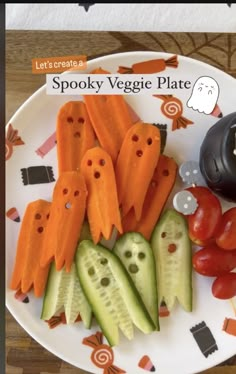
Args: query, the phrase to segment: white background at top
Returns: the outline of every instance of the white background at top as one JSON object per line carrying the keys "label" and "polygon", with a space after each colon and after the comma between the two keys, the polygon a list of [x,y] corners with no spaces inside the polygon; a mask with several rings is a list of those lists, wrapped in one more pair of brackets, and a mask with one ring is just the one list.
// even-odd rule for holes
{"label": "white background at top", "polygon": [[41,30],[81,30],[138,31],[144,31],[213,32],[236,32],[236,4],[232,4],[228,8],[227,3],[221,4],[110,4],[96,4],[90,7],[87,13],[82,6],[75,4],[39,4],[6,4],[6,29]]}

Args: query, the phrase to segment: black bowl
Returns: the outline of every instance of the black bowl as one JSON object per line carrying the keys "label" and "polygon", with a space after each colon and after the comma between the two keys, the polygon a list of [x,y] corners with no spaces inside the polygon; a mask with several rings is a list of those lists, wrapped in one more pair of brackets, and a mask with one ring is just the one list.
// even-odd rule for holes
{"label": "black bowl", "polygon": [[200,149],[200,154],[199,163],[202,174],[209,188],[221,195],[228,200],[236,202],[236,111],[224,117],[209,129],[204,139]]}

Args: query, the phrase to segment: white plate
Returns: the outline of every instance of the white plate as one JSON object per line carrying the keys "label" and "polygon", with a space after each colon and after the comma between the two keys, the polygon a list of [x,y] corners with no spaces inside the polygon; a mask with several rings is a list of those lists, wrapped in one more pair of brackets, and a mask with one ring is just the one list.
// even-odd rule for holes
{"label": "white plate", "polygon": [[[105,338],[103,347],[99,346],[93,349],[82,343],[82,339],[100,331],[95,322],[90,332],[84,328],[81,322],[71,326],[61,325],[51,331],[40,318],[42,299],[36,299],[31,293],[28,295],[30,302],[26,304],[15,299],[14,292],[7,288],[6,293],[7,307],[22,327],[37,341],[48,350],[73,365],[93,373],[103,373],[112,364],[129,374],[141,374],[150,367],[143,367],[145,359],[141,360],[146,355],[158,374],[187,374],[199,372],[215,365],[236,354],[236,340],[235,331],[223,331],[223,324],[226,317],[235,325],[236,319],[232,306],[229,301],[223,301],[213,298],[211,291],[212,279],[193,274],[193,313],[186,313],[177,304],[168,318],[160,318],[161,331],[147,336],[136,330],[134,341],[129,341],[122,337],[119,346],[112,349],[107,346]],[[20,169],[35,166],[52,166],[55,180],[57,176],[56,150],[53,146],[42,158],[35,152],[55,130],[55,119],[60,106],[66,101],[79,99],[74,96],[47,96],[45,85],[25,102],[9,122],[16,129],[24,144],[13,147],[13,153],[7,161],[6,178],[6,211],[15,206],[22,219],[27,202],[40,198],[50,200],[55,182],[23,185]],[[218,105],[224,116],[235,110],[236,82],[234,78],[208,65],[182,56],[178,56],[179,65],[176,69],[168,67],[158,74],[162,76],[170,76],[172,80],[187,80],[191,82],[191,89],[177,89],[172,92],[183,104],[183,116],[195,123],[184,129],[172,130],[172,119],[166,117],[160,109],[163,101],[148,95],[130,95],[125,98],[145,122],[155,122],[167,124],[167,142],[164,153],[174,157],[178,163],[191,159],[198,160],[200,145],[206,132],[219,118],[196,111],[186,106],[194,84],[199,77],[208,76],[213,77],[220,87]],[[112,72],[117,72],[118,66],[130,66],[134,63],[151,59],[170,58],[169,54],[150,52],[133,52],[102,57],[89,62],[88,71],[99,66]],[[6,285],[8,286],[13,267],[16,245],[20,224],[6,217]],[[189,330],[203,322],[202,328],[194,334]],[[102,355],[97,355],[97,361],[90,356],[95,350]],[[208,355],[203,353],[213,344],[212,353]],[[232,204],[222,201],[224,209],[229,208]],[[115,356],[111,360],[111,350]]]}

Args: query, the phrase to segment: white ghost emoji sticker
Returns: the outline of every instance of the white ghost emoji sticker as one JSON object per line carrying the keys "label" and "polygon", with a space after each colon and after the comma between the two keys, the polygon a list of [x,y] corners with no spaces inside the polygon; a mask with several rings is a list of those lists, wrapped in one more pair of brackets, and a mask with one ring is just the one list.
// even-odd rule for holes
{"label": "white ghost emoji sticker", "polygon": [[219,86],[218,84],[212,77],[202,76],[195,83],[192,91],[191,96],[188,101],[187,104],[188,107],[193,109],[199,111],[200,113],[211,114],[215,107],[219,96]]}

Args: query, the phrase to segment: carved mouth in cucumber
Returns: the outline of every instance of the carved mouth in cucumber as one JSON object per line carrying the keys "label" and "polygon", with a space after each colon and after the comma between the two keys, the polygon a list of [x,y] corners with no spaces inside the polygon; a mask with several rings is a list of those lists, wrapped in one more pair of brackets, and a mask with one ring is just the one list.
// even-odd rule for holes
{"label": "carved mouth in cucumber", "polygon": [[128,339],[133,339],[133,322],[143,333],[150,333],[156,329],[133,283],[126,270],[117,256],[109,250],[99,245],[95,245],[91,240],[84,240],[79,244],[76,256],[76,262],[77,270],[82,287],[97,320],[110,345],[117,345],[119,342],[119,327]]}

